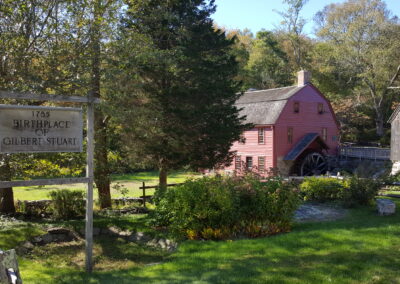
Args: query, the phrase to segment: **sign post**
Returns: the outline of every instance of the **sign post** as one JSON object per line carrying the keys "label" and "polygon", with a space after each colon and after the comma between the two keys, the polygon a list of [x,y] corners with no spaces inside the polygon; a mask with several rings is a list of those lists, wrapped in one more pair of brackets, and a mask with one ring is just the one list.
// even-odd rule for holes
{"label": "sign post", "polygon": [[86,208],[85,236],[86,261],[85,262],[87,272],[92,272],[93,264],[92,265],[93,242],[93,194],[94,172],[94,162],[93,164],[94,156],[94,109],[93,96],[90,94],[88,98],[89,101],[87,107],[87,161],[86,176],[88,179],[87,189]]}
{"label": "sign post", "polygon": [[[27,153],[50,152],[82,152],[83,138],[82,139],[83,131],[82,110],[77,108],[44,107],[13,105],[0,105],[0,153]],[[86,178],[71,178],[36,180],[20,181],[0,181],[0,189],[10,187],[86,183],[87,187],[85,233],[86,272],[92,272],[93,266],[92,258],[93,250],[93,195],[94,173],[94,110],[95,104],[100,102],[99,98],[94,98],[91,93],[86,97],[20,93],[0,91],[0,99],[28,100],[62,102],[87,104],[87,157]]]}

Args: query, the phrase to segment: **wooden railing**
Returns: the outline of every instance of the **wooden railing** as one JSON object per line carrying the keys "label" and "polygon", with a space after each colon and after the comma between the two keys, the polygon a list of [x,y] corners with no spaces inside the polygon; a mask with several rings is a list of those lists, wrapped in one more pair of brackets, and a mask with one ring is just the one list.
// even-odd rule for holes
{"label": "wooden railing", "polygon": [[340,157],[349,158],[367,159],[372,160],[390,160],[390,148],[367,147],[342,146],[340,147],[339,148],[339,153]]}
{"label": "wooden railing", "polygon": [[[143,195],[139,197],[142,199],[143,206],[146,207],[146,199],[150,199],[154,196],[150,195],[146,195],[146,189],[155,189],[159,187],[159,185],[154,185],[146,186],[145,182],[142,182],[142,186],[138,188],[143,190],[142,191]],[[167,184],[167,187],[170,187],[180,185],[183,183],[175,183],[173,184]]]}

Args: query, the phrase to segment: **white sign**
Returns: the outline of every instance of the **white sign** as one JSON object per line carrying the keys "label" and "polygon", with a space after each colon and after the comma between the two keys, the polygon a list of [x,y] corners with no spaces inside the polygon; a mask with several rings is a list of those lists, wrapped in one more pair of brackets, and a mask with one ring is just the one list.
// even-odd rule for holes
{"label": "white sign", "polygon": [[0,153],[47,152],[82,152],[83,130],[82,110],[77,108],[38,107],[32,106],[22,106],[0,105]]}

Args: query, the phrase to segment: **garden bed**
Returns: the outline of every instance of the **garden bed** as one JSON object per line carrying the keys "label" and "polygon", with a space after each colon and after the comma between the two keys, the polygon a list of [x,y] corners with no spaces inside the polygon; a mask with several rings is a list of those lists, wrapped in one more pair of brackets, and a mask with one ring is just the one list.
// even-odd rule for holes
{"label": "garden bed", "polygon": [[[57,243],[35,248],[31,254],[19,258],[21,273],[25,283],[134,283],[138,282],[149,283],[190,283],[196,281],[207,283],[256,283],[275,282],[286,283],[396,283],[400,281],[398,270],[400,263],[400,247],[398,243],[400,232],[400,214],[382,217],[377,215],[375,206],[348,209],[348,214],[341,219],[327,222],[311,222],[297,223],[291,232],[270,237],[229,241],[186,241],[181,243],[177,251],[171,254],[162,250],[151,248],[128,242],[122,238],[112,238],[105,236],[96,237],[94,249],[95,271],[91,276],[84,273],[84,242]],[[124,229],[143,231],[147,228],[144,215],[140,217],[99,217],[95,218],[95,226],[106,227],[112,224]],[[77,226],[76,221],[57,225]],[[16,236],[24,236],[19,229]],[[21,222],[15,225],[21,227]],[[1,234],[3,240],[4,229]]]}

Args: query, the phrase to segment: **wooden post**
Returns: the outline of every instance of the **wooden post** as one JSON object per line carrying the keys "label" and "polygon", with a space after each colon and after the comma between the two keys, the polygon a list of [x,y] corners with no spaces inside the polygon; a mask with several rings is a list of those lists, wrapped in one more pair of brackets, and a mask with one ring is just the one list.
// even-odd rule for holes
{"label": "wooden post", "polygon": [[143,206],[146,207],[146,193],[145,186],[145,182],[142,182],[142,186],[143,198],[142,196],[143,200]]}
{"label": "wooden post", "polygon": [[93,252],[93,194],[94,172],[94,164],[93,160],[94,156],[94,109],[93,96],[90,92],[89,97],[89,102],[87,106],[87,161],[86,176],[88,179],[87,189],[86,208],[85,238],[86,262],[86,272],[91,273],[93,268],[92,258]]}

